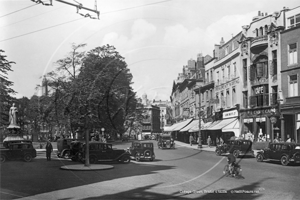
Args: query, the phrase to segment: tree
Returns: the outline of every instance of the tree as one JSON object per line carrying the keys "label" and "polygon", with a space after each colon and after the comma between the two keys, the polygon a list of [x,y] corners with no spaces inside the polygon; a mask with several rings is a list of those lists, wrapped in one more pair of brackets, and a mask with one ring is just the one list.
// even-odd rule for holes
{"label": "tree", "polygon": [[134,111],[136,102],[135,95],[131,87],[132,76],[128,69],[123,57],[122,58],[113,46],[108,45],[94,48],[87,53],[78,51],[86,44],[74,45],[73,43],[72,50],[67,57],[57,61],[58,69],[47,74],[49,86],[53,88],[54,92],[51,96],[52,100],[51,107],[51,111],[55,113],[56,119],[59,120],[57,116],[63,116],[64,119],[69,119],[70,126],[73,131],[80,127],[88,130],[104,128],[113,135],[124,132],[124,121],[129,118]]}
{"label": "tree", "polygon": [[10,95],[17,93],[11,88],[13,86],[13,82],[9,80],[7,76],[9,71],[14,71],[11,69],[11,65],[16,63],[12,61],[9,61],[6,59],[7,55],[4,55],[4,51],[0,49],[0,97],[0,127],[8,126],[9,120],[8,114],[10,106],[11,106],[14,99]]}

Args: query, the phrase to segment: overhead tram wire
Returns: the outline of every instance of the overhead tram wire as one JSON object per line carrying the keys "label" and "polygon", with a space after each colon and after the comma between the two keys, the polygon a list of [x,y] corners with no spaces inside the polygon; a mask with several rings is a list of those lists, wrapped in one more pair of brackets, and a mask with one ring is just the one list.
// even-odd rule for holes
{"label": "overhead tram wire", "polygon": [[10,15],[15,13],[29,8],[35,6],[39,4],[35,4],[21,9],[19,10],[17,10],[13,12],[6,14],[2,16],[0,16],[0,18]]}
{"label": "overhead tram wire", "polygon": [[8,27],[9,26],[22,22],[30,19],[35,18],[42,15],[52,12],[65,7],[66,6],[62,6],[53,10],[48,11],[34,16],[21,20],[7,25],[1,26],[0,28]]}
{"label": "overhead tram wire", "polygon": [[[65,24],[69,23],[83,19],[85,19],[86,18],[82,18],[78,19],[66,22],[52,26],[41,29],[27,33],[13,37],[2,40],[0,40],[0,43],[5,41],[17,38],[28,35],[45,30],[59,26]],[[107,14],[111,13],[118,12],[126,10],[134,9],[136,8],[148,6],[162,3],[170,1],[173,1],[171,0],[164,0],[166,1],[161,1],[153,3],[146,4],[138,6],[131,7],[117,10],[103,13],[101,14]],[[40,4],[36,4],[34,5],[38,5]],[[33,4],[32,6],[34,6]],[[31,7],[30,5],[29,7]],[[26,8],[28,8],[27,6]],[[12,14],[11,12],[10,14]]]}
{"label": "overhead tram wire", "polygon": [[84,19],[86,18],[80,18],[78,19],[69,21],[55,25],[41,29],[27,33],[13,37],[2,40],[0,40],[0,42],[2,42],[13,39],[28,35],[38,32],[52,28],[66,24],[77,21]]}

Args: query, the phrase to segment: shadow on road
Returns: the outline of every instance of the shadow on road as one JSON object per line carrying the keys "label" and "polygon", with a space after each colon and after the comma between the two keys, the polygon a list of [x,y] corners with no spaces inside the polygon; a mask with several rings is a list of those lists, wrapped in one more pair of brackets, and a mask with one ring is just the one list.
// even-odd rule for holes
{"label": "shadow on road", "polygon": [[71,171],[61,170],[60,167],[64,165],[75,164],[75,163],[68,160],[63,160],[53,159],[50,161],[46,161],[46,159],[39,158],[27,163],[23,161],[11,161],[1,164],[1,191],[11,191],[5,194],[1,192],[1,199],[13,199],[19,193],[18,197],[26,197],[39,194],[76,187],[82,186],[95,183],[124,178],[129,177],[134,177],[143,176],[151,174],[156,174],[163,170],[169,170],[175,168],[172,166],[164,166],[152,164],[153,165],[141,165],[133,163],[125,164],[113,164],[115,169],[100,171]]}

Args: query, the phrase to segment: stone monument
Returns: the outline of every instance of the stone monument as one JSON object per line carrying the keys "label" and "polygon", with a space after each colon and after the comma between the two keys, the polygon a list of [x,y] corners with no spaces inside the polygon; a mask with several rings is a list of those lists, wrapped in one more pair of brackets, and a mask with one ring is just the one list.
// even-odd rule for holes
{"label": "stone monument", "polygon": [[20,132],[20,126],[18,126],[17,122],[17,118],[18,110],[14,103],[13,104],[9,111],[9,126],[7,128],[9,132],[9,133],[5,139],[4,140],[4,141],[19,140],[24,140],[23,137]]}

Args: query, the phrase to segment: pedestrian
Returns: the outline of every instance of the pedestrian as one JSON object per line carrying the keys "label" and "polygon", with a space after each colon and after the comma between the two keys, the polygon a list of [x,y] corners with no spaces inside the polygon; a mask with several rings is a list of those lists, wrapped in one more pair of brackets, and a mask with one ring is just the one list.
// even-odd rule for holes
{"label": "pedestrian", "polygon": [[192,135],[193,134],[190,134],[189,140],[191,147],[192,145],[192,141],[193,143],[194,139]]}
{"label": "pedestrian", "polygon": [[46,155],[47,161],[51,161],[51,154],[53,150],[52,144],[51,144],[50,140],[48,140],[45,149],[46,147]]}
{"label": "pedestrian", "polygon": [[219,140],[217,136],[216,140],[216,144],[219,145]]}
{"label": "pedestrian", "polygon": [[207,141],[209,147],[211,147],[211,143],[212,141],[209,135]]}
{"label": "pedestrian", "polygon": [[280,138],[276,137],[273,142],[276,143],[280,142],[279,141],[279,139]]}

